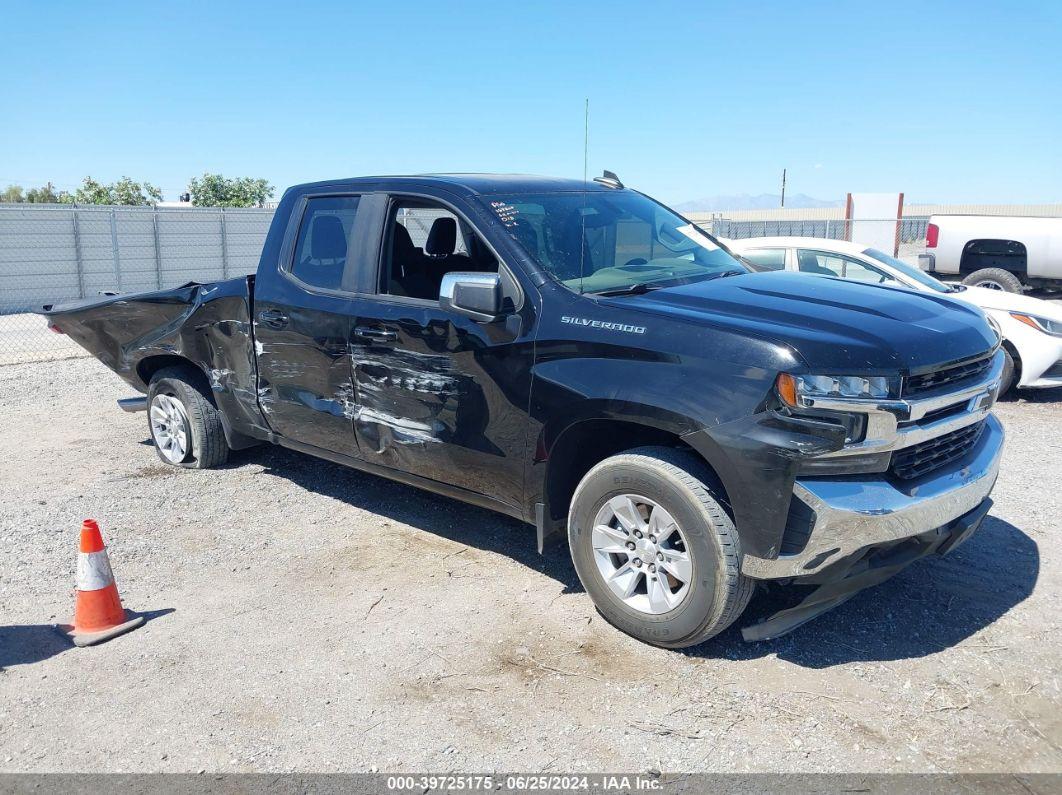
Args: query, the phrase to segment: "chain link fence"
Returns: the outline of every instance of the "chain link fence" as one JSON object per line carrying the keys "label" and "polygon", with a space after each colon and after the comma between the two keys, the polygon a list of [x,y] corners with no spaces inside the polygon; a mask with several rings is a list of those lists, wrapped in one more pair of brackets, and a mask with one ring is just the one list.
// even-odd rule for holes
{"label": "chain link fence", "polygon": [[929,216],[921,217],[905,217],[898,222],[894,219],[861,219],[857,222],[840,219],[737,220],[721,217],[711,217],[699,223],[716,236],[734,240],[761,237],[793,236],[840,240],[851,240],[853,224],[898,224],[898,257],[914,259],[923,249]]}
{"label": "chain link fence", "polygon": [[853,239],[853,232],[857,237],[859,228],[866,229],[871,225],[897,225],[898,256],[913,262],[924,249],[925,234],[931,216],[953,214],[1011,216],[1062,216],[1062,203],[1041,204],[913,204],[904,206],[902,218],[846,220],[843,207],[815,208],[782,208],[720,212],[689,212],[684,215],[717,236],[730,239],[785,236],[810,237],[861,242]]}
{"label": "chain link fence", "polygon": [[[0,364],[77,355],[83,351],[66,337],[49,332],[43,319],[31,313],[45,304],[96,296],[108,292],[127,293],[173,287],[192,281],[212,281],[254,272],[275,209],[173,208],[0,204]],[[685,214],[716,236],[732,239],[766,236],[789,236],[851,239],[853,223],[873,223],[846,221],[840,208],[786,209]],[[955,212],[1000,215],[1062,215],[1062,205],[922,205],[905,208],[905,215],[899,222],[899,256],[912,261],[922,249],[930,214]],[[422,244],[433,218],[412,213],[402,219],[414,238]],[[894,218],[880,223],[897,223]]]}
{"label": "chain link fence", "polygon": [[29,205],[0,205],[0,364],[76,355],[83,351],[65,336],[49,332],[43,319],[31,313],[46,304],[93,297],[110,292],[129,293],[173,287],[192,281],[210,281],[254,273],[274,210],[270,209],[113,207],[109,206]]}

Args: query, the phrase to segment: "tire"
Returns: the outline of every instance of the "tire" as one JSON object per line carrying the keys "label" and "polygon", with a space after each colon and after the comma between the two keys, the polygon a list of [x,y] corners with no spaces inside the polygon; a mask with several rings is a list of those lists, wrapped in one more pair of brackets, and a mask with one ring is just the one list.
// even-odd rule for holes
{"label": "tire", "polygon": [[[569,512],[569,543],[577,574],[601,615],[619,630],[647,643],[667,648],[681,648],[698,644],[723,631],[739,617],[750,600],[756,583],[740,574],[741,546],[733,521],[719,503],[713,476],[694,454],[664,447],[644,447],[611,457],[594,466],[577,486]],[[634,532],[626,535],[617,513],[608,533],[600,532],[602,516],[610,516],[614,505],[624,505],[630,494],[653,503],[678,526],[659,547],[612,554],[605,545],[617,542],[626,551],[628,544],[646,544],[651,534],[636,539]],[[646,554],[666,562],[651,566],[658,575],[684,549],[689,561],[688,583],[657,603],[657,612],[646,612],[654,604],[649,592],[651,575],[645,562],[639,563],[640,576],[632,567],[640,562],[632,556]],[[625,598],[619,591],[630,590],[611,576],[627,565],[621,579],[628,583],[638,581],[638,590]],[[666,583],[669,592],[683,581],[669,575],[651,582]],[[644,505],[639,507],[643,530],[653,527],[651,511],[646,518]],[[658,584],[653,593],[662,593]]]}
{"label": "tire", "polygon": [[1016,370],[1017,370],[1015,361],[1011,353],[1006,346],[1003,346],[1004,359],[1004,363],[1000,381],[998,397],[1002,398],[1008,394],[1014,387]]}
{"label": "tire", "polygon": [[1020,294],[1024,292],[1023,284],[1015,274],[1009,271],[998,268],[985,268],[971,273],[963,279],[963,284],[970,286],[978,286],[990,289],[995,289]]}
{"label": "tire", "polygon": [[[190,367],[170,367],[159,370],[151,379],[148,391],[148,422],[152,440],[159,458],[166,464],[191,469],[205,469],[219,466],[227,461],[229,450],[225,437],[220,414],[213,402],[202,375]],[[183,440],[183,444],[172,445],[175,436]]]}

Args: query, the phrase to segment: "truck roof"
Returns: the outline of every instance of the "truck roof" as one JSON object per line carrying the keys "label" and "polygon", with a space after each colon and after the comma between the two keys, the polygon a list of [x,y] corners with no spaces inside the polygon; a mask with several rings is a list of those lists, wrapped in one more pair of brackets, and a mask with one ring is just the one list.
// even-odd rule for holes
{"label": "truck roof", "polygon": [[607,191],[613,189],[595,182],[535,175],[475,173],[438,173],[413,175],[385,175],[338,179],[296,185],[289,189],[304,192],[309,189],[333,189],[337,188],[364,189],[370,186],[375,189],[408,189],[420,186],[432,185],[467,194],[501,194],[595,191]]}

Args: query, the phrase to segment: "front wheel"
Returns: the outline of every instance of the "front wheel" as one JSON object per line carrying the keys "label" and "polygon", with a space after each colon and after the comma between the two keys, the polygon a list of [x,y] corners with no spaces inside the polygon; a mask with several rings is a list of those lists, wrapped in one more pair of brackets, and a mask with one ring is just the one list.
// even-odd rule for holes
{"label": "front wheel", "polygon": [[718,502],[712,476],[693,454],[668,448],[654,447],[636,449],[604,460],[589,471],[577,487],[569,514],[569,543],[578,576],[602,616],[619,629],[643,641],[668,648],[682,648],[702,642],[724,630],[738,618],[751,598],[754,582],[740,574],[740,544],[734,524]]}
{"label": "front wheel", "polygon": [[998,397],[1001,398],[1008,394],[1015,384],[1016,366],[1015,360],[1009,350],[1003,346],[1004,364],[1001,376]]}
{"label": "front wheel", "polygon": [[229,448],[225,438],[220,414],[208,395],[207,389],[200,375],[190,368],[173,367],[160,370],[151,379],[148,391],[148,416],[150,433],[159,457],[167,464],[184,468],[204,469],[221,465],[228,459]]}

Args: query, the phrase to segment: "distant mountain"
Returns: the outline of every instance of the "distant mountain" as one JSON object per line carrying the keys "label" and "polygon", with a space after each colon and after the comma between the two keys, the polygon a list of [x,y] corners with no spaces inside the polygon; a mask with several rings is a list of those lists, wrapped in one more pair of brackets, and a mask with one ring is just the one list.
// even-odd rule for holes
{"label": "distant mountain", "polygon": [[[762,194],[756,195],[741,194],[728,196],[718,196],[689,201],[674,205],[679,212],[704,212],[730,210],[742,210],[775,209],[781,207],[781,196],[774,194]],[[844,206],[844,200],[821,200],[802,194],[786,195],[785,208],[815,208]]]}

